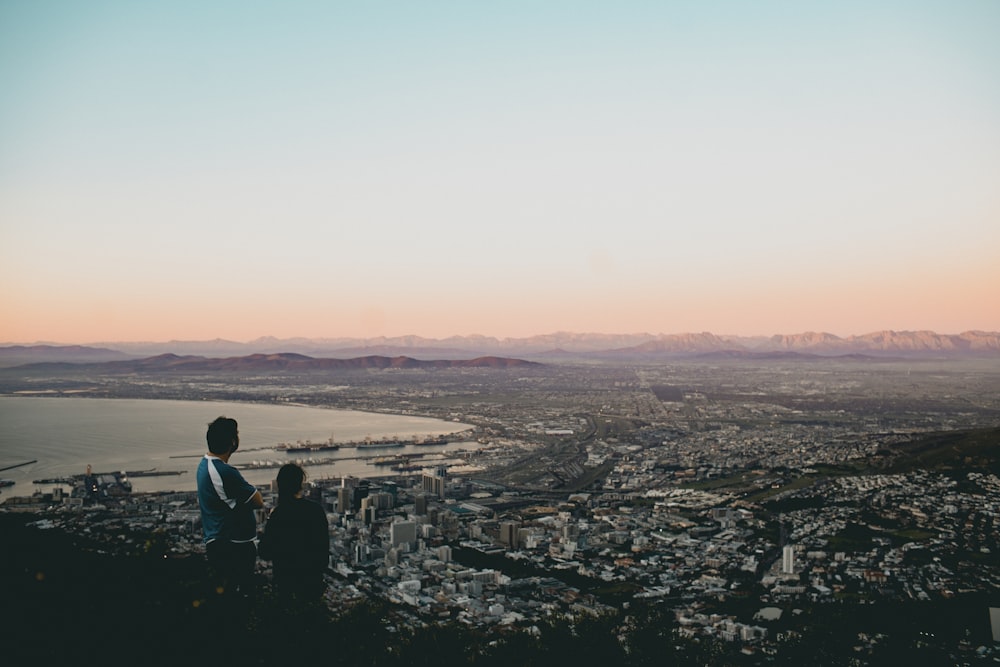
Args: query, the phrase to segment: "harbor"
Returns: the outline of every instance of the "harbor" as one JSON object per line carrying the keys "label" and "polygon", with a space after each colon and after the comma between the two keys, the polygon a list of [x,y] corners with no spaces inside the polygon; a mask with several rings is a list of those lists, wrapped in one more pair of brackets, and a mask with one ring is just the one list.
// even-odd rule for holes
{"label": "harbor", "polygon": [[409,445],[422,446],[446,445],[451,441],[443,436],[428,436],[422,437],[414,435],[410,440],[401,440],[397,438],[384,438],[374,439],[369,436],[359,441],[336,442],[332,436],[324,442],[316,443],[310,440],[299,440],[294,443],[282,442],[275,446],[275,450],[290,454],[297,454],[333,451],[337,451],[342,448],[352,449],[380,449],[401,448]]}
{"label": "harbor", "polygon": [[[430,418],[299,406],[218,401],[72,398],[5,397],[0,402],[0,468],[9,468],[0,477],[15,482],[13,487],[2,489],[3,497],[49,490],[49,484],[34,484],[34,480],[73,477],[91,463],[94,470],[143,471],[154,469],[158,473],[183,470],[187,473],[128,476],[136,492],[181,491],[195,489],[195,467],[206,451],[205,425],[222,413],[239,419],[241,444],[231,462],[238,464],[258,460],[335,459],[337,464],[312,466],[308,473],[314,479],[330,475],[374,476],[380,470],[350,457],[368,454],[408,453],[419,449],[409,444],[444,437],[450,441],[448,445],[423,447],[427,451],[477,446],[467,424]],[[337,450],[296,453],[276,452],[279,442],[325,444],[333,433]],[[405,443],[403,448],[365,451],[343,445],[364,442],[367,436],[374,440],[388,438]],[[255,485],[270,484],[277,469],[248,470],[244,476]]]}

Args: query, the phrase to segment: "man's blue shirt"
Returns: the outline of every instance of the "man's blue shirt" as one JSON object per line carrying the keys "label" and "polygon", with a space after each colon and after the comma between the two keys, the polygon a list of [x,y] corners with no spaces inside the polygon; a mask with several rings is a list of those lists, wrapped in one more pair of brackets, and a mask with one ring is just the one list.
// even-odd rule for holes
{"label": "man's blue shirt", "polygon": [[256,538],[256,519],[253,505],[249,502],[256,492],[256,488],[245,480],[237,469],[218,458],[206,455],[199,464],[197,471],[198,494],[205,544],[217,539],[235,542],[247,542]]}

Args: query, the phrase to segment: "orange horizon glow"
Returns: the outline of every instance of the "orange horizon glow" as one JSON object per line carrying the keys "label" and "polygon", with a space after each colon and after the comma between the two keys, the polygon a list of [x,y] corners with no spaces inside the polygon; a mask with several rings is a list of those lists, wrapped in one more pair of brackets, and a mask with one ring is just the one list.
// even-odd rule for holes
{"label": "orange horizon glow", "polygon": [[549,297],[538,303],[510,298],[493,300],[491,308],[468,308],[385,302],[375,305],[343,299],[324,307],[308,303],[209,301],[175,299],[148,302],[143,299],[104,299],[19,303],[8,295],[0,299],[0,312],[17,316],[2,318],[0,341],[5,344],[118,342],[221,339],[246,342],[260,338],[369,338],[411,336],[440,340],[451,336],[480,335],[497,338],[522,338],[559,332],[621,334],[673,334],[709,331],[718,335],[765,336],[816,331],[844,337],[886,330],[905,331],[927,330],[953,335],[971,330],[1000,331],[1000,316],[990,311],[989,304],[1000,303],[1000,272],[991,279],[982,275],[957,287],[902,279],[884,281],[878,288],[861,285],[819,287],[807,284],[781,290],[768,297],[735,291],[724,294],[684,293],[662,302],[640,295],[594,303],[569,293],[563,298]]}

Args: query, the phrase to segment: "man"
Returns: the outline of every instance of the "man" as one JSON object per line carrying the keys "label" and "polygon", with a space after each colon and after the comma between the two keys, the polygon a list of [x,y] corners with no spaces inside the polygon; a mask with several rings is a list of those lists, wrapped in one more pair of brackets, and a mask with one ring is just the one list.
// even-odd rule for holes
{"label": "man", "polygon": [[238,425],[235,419],[219,417],[208,426],[207,436],[208,452],[199,464],[197,471],[198,495],[208,562],[213,572],[220,593],[250,593],[253,574],[256,562],[256,517],[253,511],[264,506],[260,492],[245,480],[236,468],[229,465],[229,459],[239,446]]}

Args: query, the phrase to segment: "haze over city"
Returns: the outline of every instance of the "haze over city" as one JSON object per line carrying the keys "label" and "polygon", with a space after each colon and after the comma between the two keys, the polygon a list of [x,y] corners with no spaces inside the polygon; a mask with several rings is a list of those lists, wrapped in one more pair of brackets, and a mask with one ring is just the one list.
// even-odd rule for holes
{"label": "haze over city", "polygon": [[664,333],[698,331],[745,335],[825,331],[843,336],[879,330],[1000,331],[1000,41],[1000,3],[963,2],[721,3],[252,3],[4,2],[0,10],[0,341],[15,343],[278,337],[446,335],[528,336],[555,331]]}

